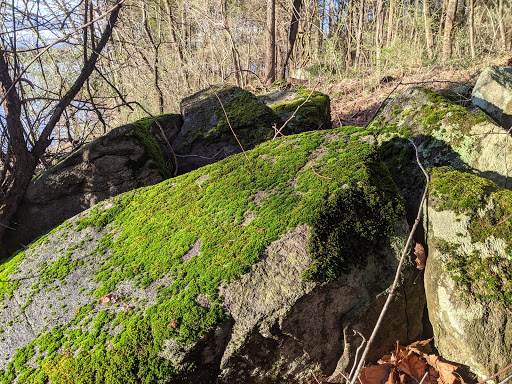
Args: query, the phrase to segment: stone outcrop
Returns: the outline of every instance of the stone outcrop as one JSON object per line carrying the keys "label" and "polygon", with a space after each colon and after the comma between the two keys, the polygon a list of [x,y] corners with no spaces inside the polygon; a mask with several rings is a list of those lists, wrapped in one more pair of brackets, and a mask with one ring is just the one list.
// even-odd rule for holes
{"label": "stone outcrop", "polygon": [[[272,138],[274,134],[273,124],[279,125],[280,117],[276,114],[252,93],[237,87],[227,86],[216,86],[198,92],[182,100],[180,106],[184,121],[183,127],[176,139],[173,146],[178,156],[178,172],[182,174],[240,152],[254,148],[255,145]],[[237,137],[233,135],[232,128]]]}
{"label": "stone outcrop", "polygon": [[474,87],[472,94],[472,102],[483,110],[488,114],[499,124],[506,129],[512,128],[512,67],[491,66],[485,69],[480,75]]}
{"label": "stone outcrop", "polygon": [[[150,118],[116,128],[107,134],[83,146],[49,169],[36,177],[29,186],[22,203],[12,221],[14,230],[7,232],[5,240],[9,252],[13,252],[21,247],[28,245],[31,241],[67,219],[88,208],[102,200],[139,187],[155,184],[171,176],[171,172],[166,164],[166,159],[170,160],[160,129]],[[165,115],[158,118],[166,136],[171,142],[180,130],[182,122],[181,115]]]}
{"label": "stone outcrop", "polygon": [[512,354],[512,314],[510,310],[512,303],[512,263],[509,252],[512,242],[510,218],[512,214],[511,206],[512,192],[500,188],[493,182],[448,168],[433,169],[430,195],[425,214],[428,238],[429,254],[425,275],[425,286],[430,320],[433,327],[436,346],[443,357],[469,366],[481,381],[509,365]]}
{"label": "stone outcrop", "polygon": [[[338,129],[304,133],[267,142],[244,155],[239,154],[187,174],[107,200],[70,219],[0,266],[0,315],[2,346],[0,353],[0,381],[35,380],[54,382],[93,382],[99,377],[125,382],[132,380],[237,383],[301,383],[315,375],[339,375],[353,359],[355,349],[361,340],[348,338],[354,329],[368,337],[394,275],[407,233],[400,197],[378,155],[372,137]],[[417,339],[421,334],[424,299],[421,284],[412,284],[418,273],[407,259],[402,290],[393,301],[371,359],[376,359],[399,339],[403,344]]]}
{"label": "stone outcrop", "polygon": [[[320,92],[300,89],[302,90],[288,90],[272,92],[263,96],[262,101],[281,117],[283,123],[288,121],[286,128],[293,133],[300,133],[313,130],[328,129],[332,128],[330,110],[330,100],[328,96]],[[295,112],[299,106],[299,111]],[[294,113],[294,117],[290,119]]]}

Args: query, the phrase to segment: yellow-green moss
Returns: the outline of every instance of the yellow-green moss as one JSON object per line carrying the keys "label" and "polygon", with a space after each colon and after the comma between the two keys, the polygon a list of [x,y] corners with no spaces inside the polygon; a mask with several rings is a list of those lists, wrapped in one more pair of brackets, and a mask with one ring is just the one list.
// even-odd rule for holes
{"label": "yellow-green moss", "polygon": [[287,103],[280,103],[271,106],[272,110],[279,115],[284,116],[283,120],[287,120],[306,99],[310,96],[308,102],[301,107],[297,112],[293,120],[288,123],[288,128],[294,133],[300,133],[313,130],[323,129],[327,129],[331,128],[330,113],[330,101],[329,96],[317,91],[311,92],[310,90],[300,89],[296,91],[298,98],[294,101]]}
{"label": "yellow-green moss", "polygon": [[[330,281],[339,278],[353,266],[364,264],[366,255],[381,248],[397,219],[403,212],[401,200],[387,170],[381,162],[375,146],[359,138],[366,133],[351,127],[332,131],[312,132],[268,142],[249,152],[250,162],[241,154],[154,186],[136,190],[115,199],[113,207],[106,210],[93,209],[90,215],[76,223],[76,231],[93,226],[106,232],[96,249],[96,253],[108,255],[95,274],[100,286],[94,294],[96,298],[113,291],[121,281],[132,280],[142,288],[165,277],[171,281],[158,289],[157,303],[142,311],[135,309],[115,318],[103,311],[95,313],[92,306],[79,308],[70,324],[44,332],[27,347],[19,350],[6,371],[0,374],[0,379],[24,376],[19,382],[110,382],[148,382],[182,376],[183,372],[158,355],[163,347],[163,340],[174,339],[182,346],[189,345],[227,319],[217,290],[221,283],[235,280],[257,262],[268,245],[301,223],[312,227],[311,248],[312,265],[303,278],[319,281]],[[47,356],[36,369],[29,367],[23,357],[33,348]],[[186,261],[182,258],[199,238],[201,242],[199,254]],[[195,301],[200,294],[209,296],[211,307],[202,307]],[[250,214],[256,217],[247,224],[243,221]],[[308,164],[319,151],[318,159]],[[266,196],[261,202],[256,198],[262,195]],[[125,297],[127,303],[136,298]]]}

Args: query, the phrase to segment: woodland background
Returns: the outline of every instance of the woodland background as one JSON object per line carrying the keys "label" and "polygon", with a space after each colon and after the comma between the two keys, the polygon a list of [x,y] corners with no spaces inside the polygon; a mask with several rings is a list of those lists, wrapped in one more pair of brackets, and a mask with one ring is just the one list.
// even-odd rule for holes
{"label": "woodland background", "polygon": [[402,74],[422,68],[442,67],[460,70],[500,55],[512,57],[512,0],[148,0],[73,0],[1,0],[0,5],[0,163],[0,239],[34,172],[48,166],[73,149],[117,126],[150,114],[178,112],[181,99],[209,85],[227,81],[256,91],[265,89],[276,81],[298,76],[296,71],[306,67],[311,86],[320,81],[319,90],[330,91],[332,85],[351,79],[368,79],[367,84],[378,84],[384,76]]}

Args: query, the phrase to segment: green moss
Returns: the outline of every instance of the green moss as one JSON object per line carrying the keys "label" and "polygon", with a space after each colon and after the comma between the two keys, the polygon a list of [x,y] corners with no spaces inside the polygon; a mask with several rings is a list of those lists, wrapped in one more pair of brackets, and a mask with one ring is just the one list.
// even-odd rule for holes
{"label": "green moss", "polygon": [[487,179],[477,177],[468,173],[457,171],[450,167],[433,168],[430,172],[431,176],[430,195],[434,207],[438,210],[452,210],[457,213],[473,213],[483,206],[493,192],[497,192],[500,188],[493,182]]}
{"label": "green moss", "polygon": [[6,259],[0,261],[0,301],[4,300],[7,295],[9,299],[13,297],[13,293],[18,289],[20,285],[19,281],[10,279],[10,276],[17,271],[18,267],[22,261],[24,257],[24,251],[18,251],[10,257]]}
{"label": "green moss", "polygon": [[288,123],[288,126],[294,134],[314,130],[323,129],[327,129],[331,127],[330,116],[330,101],[329,96],[317,91],[311,92],[310,90],[300,89],[296,91],[298,99],[289,103],[280,103],[271,106],[272,110],[281,116],[284,116],[283,120],[287,120],[305,100],[309,97],[308,102],[301,107],[297,112],[293,120]]}
{"label": "green moss", "polygon": [[[230,97],[228,102],[224,104],[225,113],[220,105],[215,108],[214,112],[219,119],[217,126],[209,130],[205,135],[206,139],[214,141],[232,141],[234,140],[230,125],[236,133],[240,141],[244,147],[253,147],[257,144],[273,137],[273,132],[272,125],[280,120],[278,116],[255,96],[251,93],[240,89],[227,89],[229,90],[219,92],[219,97],[224,98],[222,92],[227,92],[231,93]],[[226,113],[229,119],[229,125],[226,118]]]}
{"label": "green moss", "polygon": [[[136,286],[145,287],[163,277],[170,279],[170,283],[159,289],[157,303],[146,308],[144,313],[129,311],[116,319],[107,311],[98,312],[89,326],[84,326],[94,314],[90,306],[80,308],[69,325],[48,331],[36,339],[33,344],[48,357],[35,369],[10,367],[4,374],[28,375],[26,381],[77,382],[120,382],[169,380],[182,374],[166,360],[157,356],[163,347],[163,340],[173,339],[183,346],[188,346],[226,319],[218,289],[221,284],[238,278],[259,260],[265,248],[301,223],[309,225],[312,231],[311,244],[312,265],[303,278],[318,281],[330,281],[339,278],[352,267],[364,264],[367,253],[380,249],[398,216],[404,214],[401,201],[387,170],[381,162],[375,146],[358,138],[367,133],[356,128],[345,128],[326,132],[317,131],[266,142],[248,153],[250,162],[241,153],[203,168],[153,186],[136,190],[114,199],[114,205],[108,209],[93,209],[89,216],[78,221],[76,231],[92,225],[106,233],[96,248],[97,255],[109,252],[103,263],[98,265],[96,280],[100,284],[93,297],[99,297],[115,290],[118,282],[133,280]],[[202,241],[199,254],[186,261],[183,257],[198,239]],[[201,306],[195,301],[199,294],[207,295],[212,304],[210,308]],[[249,213],[257,217],[247,224],[243,220]],[[60,268],[53,268],[52,278],[59,278]],[[336,141],[328,142],[333,135],[339,135]],[[77,377],[88,366],[81,380]],[[76,350],[71,355],[65,348]],[[59,266],[68,266],[62,261]]]}
{"label": "green moss", "polygon": [[430,197],[433,207],[437,210],[451,210],[457,213],[467,215],[470,219],[469,233],[473,243],[485,243],[490,237],[505,240],[507,258],[495,254],[484,256],[476,251],[470,254],[464,253],[460,246],[441,241],[437,247],[441,253],[449,256],[448,270],[455,281],[460,284],[466,293],[475,295],[478,299],[498,301],[509,307],[512,303],[512,191],[501,189],[493,182],[473,175],[457,171],[447,167],[431,169],[431,184]]}
{"label": "green moss", "polygon": [[[164,179],[172,177],[172,175],[164,160],[163,153],[160,145],[153,134],[150,133],[150,129],[157,126],[153,118],[151,117],[145,117],[133,123],[134,127],[133,134],[145,149],[146,155],[152,159],[156,166],[156,168]],[[171,116],[174,114],[162,114],[154,117],[159,118],[167,116]]]}

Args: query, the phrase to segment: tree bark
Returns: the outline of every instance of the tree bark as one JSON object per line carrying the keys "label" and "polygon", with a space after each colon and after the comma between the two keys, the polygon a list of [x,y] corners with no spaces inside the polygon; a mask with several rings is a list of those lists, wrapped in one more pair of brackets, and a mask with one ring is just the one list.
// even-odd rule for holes
{"label": "tree bark", "polygon": [[504,17],[504,0],[498,0],[498,21],[500,33],[500,42],[501,48],[502,50],[506,50],[507,46],[506,31],[505,32]]}
{"label": "tree bark", "polygon": [[384,0],[377,0],[376,21],[375,43],[376,47],[376,57],[377,61],[381,59],[381,53],[383,42],[383,35],[384,13]]}
{"label": "tree bark", "polygon": [[447,5],[446,14],[446,19],[445,23],[444,32],[442,52],[442,61],[446,61],[450,58],[452,53],[453,39],[453,34],[454,24],[457,7],[457,0],[449,0]]}
{"label": "tree bark", "polygon": [[433,47],[434,45],[432,31],[430,15],[430,4],[429,0],[423,0],[423,9],[425,29],[425,34],[427,46],[427,52],[430,59],[432,59],[433,55]]}
{"label": "tree bark", "polygon": [[276,77],[275,70],[275,49],[276,39],[275,16],[275,0],[267,0],[266,31],[266,55],[265,66],[266,70],[265,83],[268,87],[274,82]]}
{"label": "tree bark", "polygon": [[391,45],[392,36],[393,24],[393,19],[395,10],[394,9],[395,0],[390,0],[389,8],[388,21],[387,37],[386,42],[386,47],[390,47]]}
{"label": "tree bark", "polygon": [[474,0],[470,0],[470,5],[469,3],[470,8],[469,12],[469,30],[470,44],[471,58],[475,58],[476,55],[475,50],[475,44],[474,31],[475,33],[474,24]]}
{"label": "tree bark", "polygon": [[303,0],[294,0],[293,3],[292,15],[290,23],[288,38],[287,51],[284,57],[284,59],[281,65],[280,78],[284,79],[286,75],[286,71],[290,57],[291,57],[295,44],[298,31],[300,14],[303,2]]}
{"label": "tree bark", "polygon": [[362,63],[361,54],[362,36],[363,32],[364,10],[364,0],[360,0],[359,9],[358,27],[356,37],[356,57],[355,61],[359,67]]}

